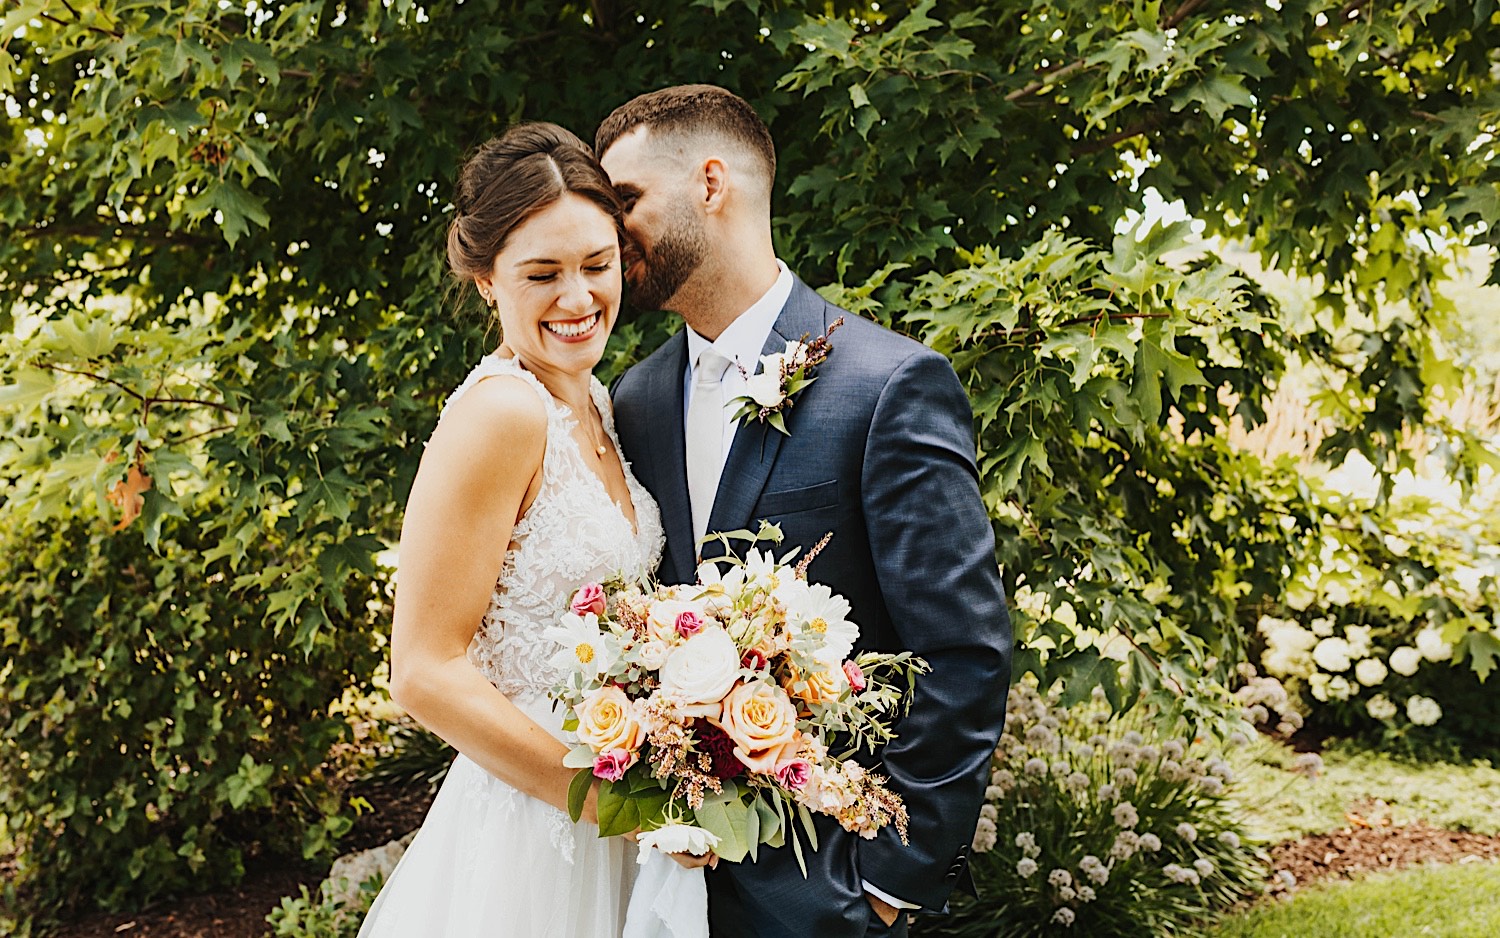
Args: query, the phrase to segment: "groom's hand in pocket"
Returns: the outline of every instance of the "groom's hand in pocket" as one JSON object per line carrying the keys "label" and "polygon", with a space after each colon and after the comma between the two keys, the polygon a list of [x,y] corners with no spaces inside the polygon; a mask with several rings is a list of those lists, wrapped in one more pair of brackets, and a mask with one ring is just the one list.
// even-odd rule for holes
{"label": "groom's hand in pocket", "polygon": [[891,927],[901,913],[900,909],[872,894],[866,893],[866,898],[872,907],[875,913],[885,926]]}

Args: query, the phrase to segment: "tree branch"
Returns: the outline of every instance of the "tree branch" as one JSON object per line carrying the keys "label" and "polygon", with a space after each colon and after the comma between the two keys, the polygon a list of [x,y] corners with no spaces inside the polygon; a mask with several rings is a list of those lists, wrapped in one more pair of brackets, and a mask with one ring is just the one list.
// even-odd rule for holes
{"label": "tree branch", "polygon": [[1087,142],[1074,151],[1075,156],[1083,156],[1111,148],[1123,141],[1140,135],[1160,127],[1164,119],[1161,114],[1152,114],[1145,119],[1135,124],[1101,138]]}
{"label": "tree branch", "polygon": [[80,21],[66,21],[41,11],[38,16],[43,19],[47,20],[64,27],[73,26],[81,26],[88,30],[117,39],[123,39],[123,34],[94,25],[85,24]]}
{"label": "tree branch", "polygon": [[1042,77],[1021,88],[1008,93],[1005,97],[1006,101],[1013,102],[1032,95],[1048,85],[1058,82],[1088,67],[1085,59],[1079,59],[1065,65],[1057,67],[1043,74]]}
{"label": "tree branch", "polygon": [[41,362],[40,366],[62,373],[89,378],[99,382],[113,385],[131,397],[142,402],[144,410],[148,412],[151,405],[159,403],[174,403],[208,407],[232,414],[238,413],[235,409],[223,403],[191,398],[148,396],[112,378],[91,372],[71,369],[51,363]]}
{"label": "tree branch", "polygon": [[1173,14],[1161,24],[1164,30],[1175,28],[1188,16],[1202,6],[1205,0],[1184,0]]}

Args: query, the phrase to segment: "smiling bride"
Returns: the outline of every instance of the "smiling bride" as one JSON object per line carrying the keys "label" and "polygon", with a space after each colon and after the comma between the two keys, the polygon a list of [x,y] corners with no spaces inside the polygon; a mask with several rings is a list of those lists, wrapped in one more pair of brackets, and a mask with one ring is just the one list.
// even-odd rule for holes
{"label": "smiling bride", "polygon": [[654,571],[665,543],[658,509],[620,456],[608,394],[591,373],[602,354],[621,301],[621,203],[587,146],[560,126],[523,124],[479,148],[462,168],[448,240],[448,266],[463,284],[473,283],[502,326],[503,344],[479,363],[449,399],[429,441],[407,505],[401,539],[400,584],[392,637],[392,695],[412,716],[460,752],[419,832],[367,915],[359,938],[520,935],[542,938],[612,938],[622,931],[635,863],[624,837],[599,838],[592,791],[576,825],[565,811],[573,770],[564,767],[561,719],[545,693],[558,677],[548,663],[556,645],[544,635],[579,584],[622,572],[638,576]]}

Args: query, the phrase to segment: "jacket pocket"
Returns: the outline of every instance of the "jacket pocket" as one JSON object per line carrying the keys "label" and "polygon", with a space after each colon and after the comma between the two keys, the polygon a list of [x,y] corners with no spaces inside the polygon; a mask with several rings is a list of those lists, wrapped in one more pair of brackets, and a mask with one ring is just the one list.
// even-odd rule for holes
{"label": "jacket pocket", "polygon": [[838,502],[838,480],[830,480],[810,486],[777,492],[768,492],[762,495],[758,502],[754,514],[759,517],[789,514],[836,506]]}

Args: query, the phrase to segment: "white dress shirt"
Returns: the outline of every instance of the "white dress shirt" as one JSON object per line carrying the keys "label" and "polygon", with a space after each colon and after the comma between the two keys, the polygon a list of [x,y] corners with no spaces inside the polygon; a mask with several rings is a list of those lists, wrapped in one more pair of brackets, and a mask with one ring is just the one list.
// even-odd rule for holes
{"label": "white dress shirt", "polygon": [[736,408],[729,405],[733,399],[746,393],[746,377],[756,372],[762,349],[791,293],[794,279],[785,264],[778,259],[779,276],[768,291],[732,322],[717,339],[711,342],[691,329],[687,329],[688,354],[684,377],[684,430],[691,401],[695,365],[704,349],[711,346],[732,363],[720,380],[725,408],[723,414],[720,471],[729,451],[738,424],[731,419]]}
{"label": "white dress shirt", "polygon": [[[785,264],[778,259],[779,276],[768,291],[732,322],[717,339],[711,342],[690,328],[686,329],[687,349],[687,364],[684,371],[684,403],[683,418],[685,431],[694,382],[694,366],[703,351],[711,346],[732,363],[720,380],[725,408],[723,412],[720,472],[727,457],[738,425],[731,417],[738,408],[730,405],[731,400],[746,393],[746,378],[756,373],[762,350],[793,288],[794,278]],[[887,894],[863,881],[865,891],[900,909],[914,909],[918,906]],[[707,519],[695,519],[695,529],[706,528]]]}

